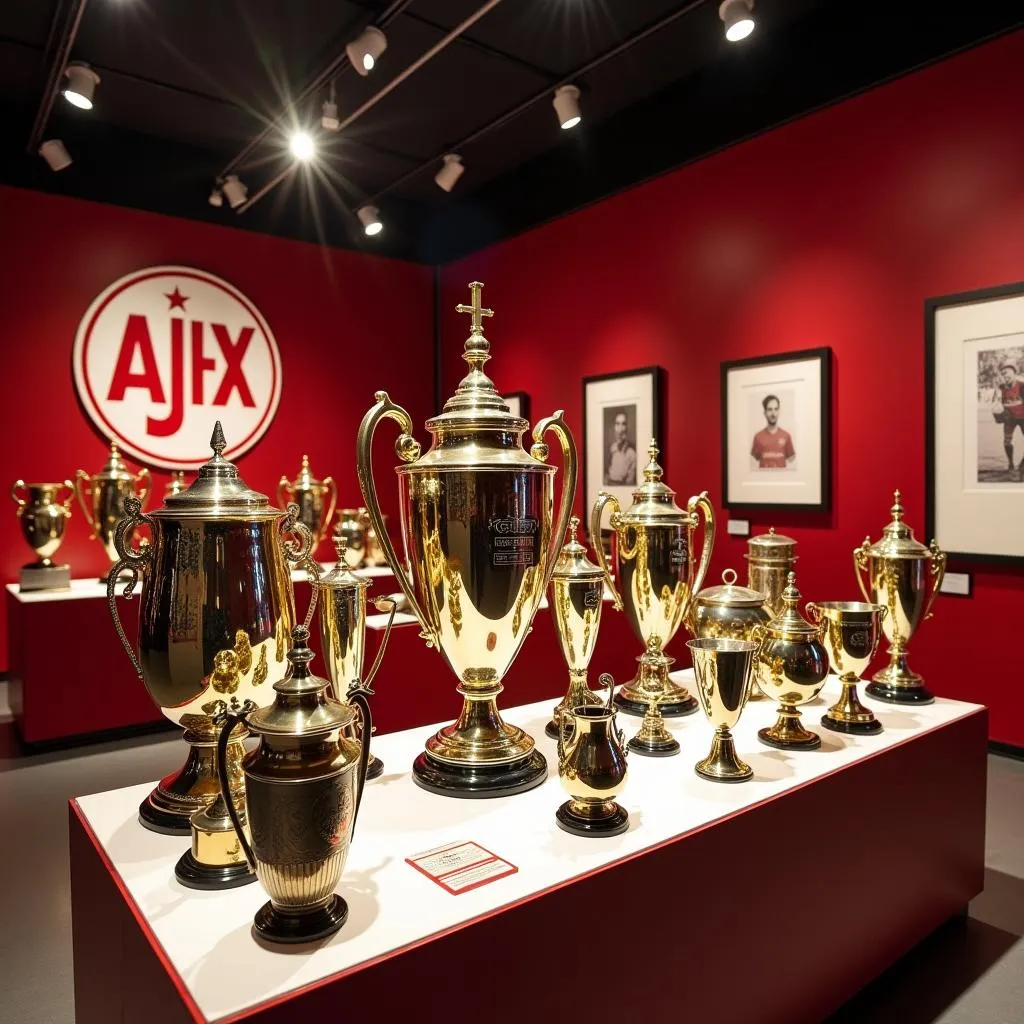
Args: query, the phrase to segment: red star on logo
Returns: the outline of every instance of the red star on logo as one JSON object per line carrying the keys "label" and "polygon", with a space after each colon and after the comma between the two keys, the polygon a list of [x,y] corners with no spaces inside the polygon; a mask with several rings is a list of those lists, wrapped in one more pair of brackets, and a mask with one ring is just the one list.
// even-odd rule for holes
{"label": "red star on logo", "polygon": [[169,299],[169,310],[180,309],[185,312],[185,304],[189,297],[183,296],[177,285],[172,293],[165,293],[165,297]]}

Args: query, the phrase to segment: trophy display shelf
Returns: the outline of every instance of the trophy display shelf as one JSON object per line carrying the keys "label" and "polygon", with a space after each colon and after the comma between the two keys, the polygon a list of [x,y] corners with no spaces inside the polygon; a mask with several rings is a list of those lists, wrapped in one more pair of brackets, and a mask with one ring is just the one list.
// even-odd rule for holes
{"label": "trophy display shelf", "polygon": [[[76,1015],[78,1023],[285,1022],[348,1012],[389,1016],[408,1009],[411,987],[422,1020],[452,1015],[451,971],[487,956],[487,970],[459,970],[458,1001],[468,1007],[488,1005],[488,1024],[521,1023],[523,1000],[494,998],[494,993],[520,991],[530,970],[521,953],[581,977],[593,969],[592,944],[565,941],[567,927],[633,904],[637,889],[658,892],[658,913],[631,936],[632,949],[656,977],[678,972],[682,949],[687,972],[703,980],[686,991],[690,1015],[733,1020],[821,1020],[982,891],[988,715],[983,707],[942,699],[922,708],[897,708],[865,697],[886,728],[879,736],[826,735],[817,753],[767,752],[755,736],[776,715],[769,702],[747,705],[734,731],[737,753],[752,766],[755,778],[741,786],[720,786],[697,777],[692,766],[706,751],[713,731],[702,717],[668,722],[684,753],[670,760],[631,759],[625,786],[616,798],[629,814],[628,831],[598,841],[559,830],[553,813],[566,798],[553,766],[539,788],[502,802],[442,801],[413,784],[410,767],[427,727],[374,737],[375,748],[389,766],[387,784],[368,785],[348,863],[336,891],[349,905],[349,919],[333,938],[293,948],[301,955],[286,955],[252,938],[252,918],[266,898],[257,885],[196,895],[169,881],[183,842],[133,826],[144,785],[77,798],[69,807]],[[453,896],[405,861],[423,852],[462,841],[475,843],[518,870]],[[632,986],[553,986],[544,991],[544,1020],[589,1014],[604,1021],[636,1012]],[[801,949],[800,982],[780,987],[773,958],[745,958],[739,986],[735,958],[721,956],[739,934],[761,934],[768,920],[776,946]],[[749,869],[751,850],[763,847],[767,836],[780,863],[805,863],[809,836],[817,869],[800,872],[783,915],[778,914],[778,891]],[[556,763],[555,743],[542,732],[561,678],[554,672],[544,701],[505,710],[509,722],[531,731],[551,767]],[[679,986],[651,986],[643,994],[646,1013],[678,1016]],[[869,872],[871,863],[914,864],[913,871]],[[834,701],[840,686],[833,677],[822,697]],[[870,801],[871,828],[855,810]],[[678,886],[679,878],[702,878],[702,885]],[[693,688],[691,671],[672,676]]]}

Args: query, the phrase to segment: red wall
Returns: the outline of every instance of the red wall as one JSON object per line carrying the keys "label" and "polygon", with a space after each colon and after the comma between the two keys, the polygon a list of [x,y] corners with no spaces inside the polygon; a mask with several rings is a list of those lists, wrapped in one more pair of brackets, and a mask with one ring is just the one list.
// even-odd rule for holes
{"label": "red wall", "polygon": [[[1017,33],[835,106],[444,268],[445,393],[451,392],[463,368],[458,356],[467,329],[451,308],[468,295],[464,284],[479,277],[496,318],[486,323],[494,357],[488,368],[502,391],[525,390],[531,395],[533,419],[562,406],[579,438],[582,376],[657,364],[667,369],[667,407],[662,442],[668,482],[684,497],[702,488],[720,496],[720,361],[827,345],[834,351],[834,512],[825,515],[757,514],[749,516],[757,533],[771,524],[800,540],[799,584],[806,598],[856,598],[850,551],[869,532],[875,539],[887,521],[894,487],[903,489],[908,520],[924,540],[925,393],[923,300],[931,296],[1024,280],[1024,134],[1020,129],[1020,97],[1024,91],[1024,33]],[[1024,578],[1019,571],[976,570],[972,599],[944,597],[911,645],[913,662],[939,693],[990,704],[992,738],[1024,746],[1024,705],[1009,643],[1024,619]],[[726,537],[723,515],[710,576],[731,565],[742,573],[745,539]],[[671,653],[687,662],[681,636]],[[601,671],[600,642],[593,668]],[[684,117],[671,130],[686,131]]]}
{"label": "red wall", "polygon": [[[135,269],[158,264],[190,265],[212,272],[240,288],[260,309],[279,342],[285,384],[276,418],[261,442],[238,462],[247,484],[273,496],[282,472],[293,479],[305,452],[318,476],[333,475],[339,483],[339,505],[361,505],[354,463],[356,429],[376,390],[386,386],[420,422],[431,413],[433,386],[433,285],[431,268],[105,205],[0,187],[0,220],[6,257],[0,281],[0,308],[3,328],[4,444],[0,446],[0,481],[73,479],[78,468],[95,473],[105,462],[106,448],[76,403],[71,377],[71,350],[78,322],[95,296],[114,280]],[[98,576],[108,565],[99,543],[88,541],[88,529],[77,503],[59,557],[71,563],[73,577]],[[0,518],[0,558],[4,583],[17,579],[19,567],[33,557],[20,532],[12,504]],[[390,468],[395,460],[386,450],[380,464],[385,511],[398,509]],[[6,621],[0,623],[0,670],[7,668]],[[159,505],[167,476],[155,472],[155,496]],[[331,546],[324,544],[318,554],[326,561]],[[88,638],[79,656],[88,657]]]}

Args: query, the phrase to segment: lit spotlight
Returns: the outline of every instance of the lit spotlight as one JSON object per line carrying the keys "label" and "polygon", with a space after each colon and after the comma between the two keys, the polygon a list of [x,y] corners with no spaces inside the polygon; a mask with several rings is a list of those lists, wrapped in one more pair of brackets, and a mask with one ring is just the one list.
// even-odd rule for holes
{"label": "lit spotlight", "polygon": [[316,149],[314,141],[310,135],[306,132],[298,131],[293,134],[290,140],[290,148],[293,155],[297,160],[304,161],[309,161],[315,154]]}
{"label": "lit spotlight", "polygon": [[755,25],[753,13],[754,0],[723,0],[719,8],[719,15],[725,26],[726,39],[731,42],[736,42],[746,38],[754,31]]}
{"label": "lit spotlight", "polygon": [[93,106],[93,97],[96,85],[100,82],[100,77],[87,64],[79,62],[71,62],[66,68],[64,73],[67,79],[63,92],[65,99],[73,105],[83,110],[91,110]]}
{"label": "lit spotlight", "polygon": [[222,187],[222,191],[224,196],[228,201],[231,208],[235,209],[242,205],[246,200],[248,191],[247,187],[237,176],[232,174],[227,176],[224,180]]}
{"label": "lit spotlight", "polygon": [[372,70],[387,46],[387,40],[385,34],[378,28],[374,26],[368,26],[358,37],[346,45],[346,53],[353,68],[361,75],[365,76]]}
{"label": "lit spotlight", "polygon": [[567,130],[572,128],[579,124],[582,118],[579,102],[580,90],[574,85],[562,85],[554,91],[553,105],[557,114],[561,128]]}
{"label": "lit spotlight", "polygon": [[383,229],[383,225],[380,219],[378,207],[369,204],[361,207],[357,210],[357,215],[363,226],[365,234],[372,236],[379,234]]}
{"label": "lit spotlight", "polygon": [[58,139],[51,139],[43,142],[38,151],[51,169],[56,172],[66,168],[71,164],[72,160],[63,142]]}
{"label": "lit spotlight", "polygon": [[443,156],[443,165],[436,174],[434,179],[436,184],[446,192],[450,192],[465,170],[461,156],[457,154],[450,153]]}

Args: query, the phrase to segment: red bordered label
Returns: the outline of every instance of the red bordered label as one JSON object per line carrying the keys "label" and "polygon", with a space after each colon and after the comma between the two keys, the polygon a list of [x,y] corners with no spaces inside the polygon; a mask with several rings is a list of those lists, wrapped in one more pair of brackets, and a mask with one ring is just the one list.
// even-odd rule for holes
{"label": "red bordered label", "polygon": [[470,840],[451,843],[405,859],[407,863],[453,895],[464,893],[517,872],[519,868]]}

